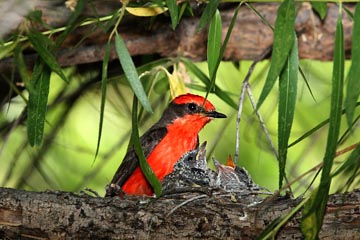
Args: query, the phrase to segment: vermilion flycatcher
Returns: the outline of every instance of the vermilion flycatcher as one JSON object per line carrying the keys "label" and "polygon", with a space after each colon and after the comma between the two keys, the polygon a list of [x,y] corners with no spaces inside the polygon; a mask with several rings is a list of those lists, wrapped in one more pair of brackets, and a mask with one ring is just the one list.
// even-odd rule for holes
{"label": "vermilion flycatcher", "polygon": [[[227,118],[224,114],[217,112],[214,105],[200,96],[191,94],[185,94],[177,97],[172,101],[164,112],[160,120],[151,127],[140,139],[143,151],[148,163],[160,181],[167,175],[173,171],[174,164],[186,153],[197,148],[198,144],[198,133],[204,126],[214,118]],[[140,168],[139,164],[139,160],[135,152],[133,147],[130,147],[127,152],[120,166],[116,172],[110,184],[119,186],[125,194],[136,195],[152,195],[153,191],[152,187],[147,181]]]}

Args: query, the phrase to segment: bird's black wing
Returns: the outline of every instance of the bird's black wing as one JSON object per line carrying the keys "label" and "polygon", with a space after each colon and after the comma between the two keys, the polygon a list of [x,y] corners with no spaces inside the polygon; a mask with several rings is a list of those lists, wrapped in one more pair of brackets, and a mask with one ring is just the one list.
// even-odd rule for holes
{"label": "bird's black wing", "polygon": [[[121,164],[117,170],[111,182],[113,184],[115,184],[121,187],[127,180],[139,165],[139,160],[136,154],[133,145],[128,150]],[[166,127],[161,127],[157,128],[152,128],[147,131],[140,139],[143,151],[146,158],[148,157],[155,147],[163,138],[166,135],[167,131]]]}

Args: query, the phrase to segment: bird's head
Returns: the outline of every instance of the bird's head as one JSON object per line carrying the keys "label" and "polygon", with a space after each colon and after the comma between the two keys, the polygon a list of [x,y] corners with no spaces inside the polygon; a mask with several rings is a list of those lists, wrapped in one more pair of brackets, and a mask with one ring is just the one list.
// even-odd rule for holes
{"label": "bird's head", "polygon": [[206,124],[210,121],[215,118],[226,118],[225,114],[216,111],[216,110],[212,103],[204,98],[204,97],[188,93],[177,97],[172,101],[167,109],[164,113],[163,120],[167,121],[167,124],[173,124],[178,127],[185,126],[191,128],[195,130],[197,129],[199,130]]}

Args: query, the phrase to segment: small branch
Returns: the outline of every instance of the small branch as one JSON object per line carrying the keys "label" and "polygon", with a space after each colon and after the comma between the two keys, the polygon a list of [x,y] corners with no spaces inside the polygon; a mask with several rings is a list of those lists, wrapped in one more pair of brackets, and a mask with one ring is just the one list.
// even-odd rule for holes
{"label": "small branch", "polygon": [[245,92],[250,87],[249,82],[249,80],[257,63],[269,56],[272,50],[272,47],[268,47],[260,56],[255,59],[249,68],[247,74],[244,79],[240,96],[239,101],[239,106],[236,123],[236,143],[235,158],[234,162],[236,166],[237,165],[239,153],[240,143],[240,123],[243,104]]}

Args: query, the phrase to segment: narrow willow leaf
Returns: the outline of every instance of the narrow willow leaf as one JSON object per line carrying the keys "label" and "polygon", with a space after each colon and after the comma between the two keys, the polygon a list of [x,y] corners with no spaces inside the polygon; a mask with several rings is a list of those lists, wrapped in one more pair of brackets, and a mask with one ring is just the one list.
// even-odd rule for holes
{"label": "narrow willow leaf", "polygon": [[295,36],[293,46],[291,50],[286,64],[280,76],[279,83],[279,100],[278,123],[278,145],[279,167],[280,174],[279,175],[279,190],[282,186],[282,183],[285,176],[285,168],[287,155],[288,143],[289,139],[294,116],[296,102],[298,74],[299,64],[298,51],[297,40]]}
{"label": "narrow willow leaf", "polygon": [[65,31],[62,32],[56,40],[56,46],[60,46],[68,35],[77,27],[76,21],[81,14],[82,14],[87,2],[87,0],[79,0],[76,2],[76,6],[74,10],[68,20],[67,23]]}
{"label": "narrow willow leaf", "polygon": [[28,111],[27,130],[29,142],[31,146],[40,145],[42,141],[44,128],[45,118],[47,108],[48,96],[49,92],[50,78],[51,70],[42,60],[38,59],[34,65],[33,74],[31,82],[33,86],[34,91],[29,92]]}
{"label": "narrow willow leaf", "polygon": [[43,20],[43,14],[41,10],[36,10],[32,11],[25,17],[33,23],[35,23],[39,25],[40,26],[44,27],[46,29],[50,28],[50,26],[46,24]]}
{"label": "narrow willow leaf", "polygon": [[263,14],[258,11],[251,3],[247,2],[245,2],[245,5],[251,9],[255,14],[255,15],[259,17],[264,24],[272,30],[274,31],[274,27],[272,25]]}
{"label": "narrow willow leaf", "polygon": [[[12,80],[7,77],[6,77],[2,79],[6,82],[5,83],[9,85],[10,91],[12,91],[18,95],[22,98],[24,103],[27,103],[28,101],[28,99],[23,92],[24,91],[20,91],[16,85]],[[10,105],[9,104],[6,111],[9,112]],[[1,153],[1,149],[0,151]]]}
{"label": "narrow willow leaf", "polygon": [[344,40],[342,20],[341,21],[342,16],[340,12],[339,14],[337,22],[335,40],[333,72],[332,83],[331,108],[329,123],[329,132],[327,140],[327,146],[325,156],[325,160],[322,174],[324,177],[326,182],[330,181],[329,175],[330,173],[333,161],[333,157],[335,156],[337,144],[337,140],[339,136],[340,127],[341,119],[342,103],[343,95],[344,67],[345,52],[344,47]]}
{"label": "narrow willow leaf", "polygon": [[50,69],[60,76],[65,82],[69,82],[68,81],[61,68],[58,64],[55,57],[54,56],[50,49],[49,50],[50,43],[49,39],[39,32],[37,31],[29,31],[28,36],[29,40],[36,50],[45,63],[50,67]]}
{"label": "narrow willow leaf", "polygon": [[327,119],[323,121],[317,125],[313,128],[309,130],[309,131],[305,133],[297,139],[290,144],[289,144],[288,148],[292,147],[293,146],[310,136],[318,130],[322,128],[324,126],[329,123],[329,119]]}
{"label": "narrow willow leaf", "polygon": [[346,115],[349,128],[351,125],[352,127],[352,122],[355,110],[355,106],[359,97],[360,93],[360,83],[359,79],[360,73],[360,44],[359,46],[360,38],[360,3],[357,3],[354,16],[354,21],[352,39],[352,60],[350,69],[348,75],[348,80],[347,91],[345,99]]}
{"label": "narrow willow leaf", "polygon": [[350,187],[358,177],[360,172],[360,160],[359,162],[360,156],[360,144],[358,143],[356,147],[351,153],[349,157],[333,175],[332,177],[342,173],[344,177],[341,179],[346,179],[345,187],[349,189]]}
{"label": "narrow willow leaf", "polygon": [[282,220],[282,217],[275,217],[275,218],[271,223],[267,225],[265,229],[263,229],[261,233],[257,236],[255,240],[258,240],[269,239],[265,237],[272,232],[273,232],[273,231],[278,225]]}
{"label": "narrow willow leaf", "polygon": [[[316,197],[318,193],[318,189],[316,189],[311,195],[311,196],[307,202],[305,204],[302,213],[301,230],[306,239],[313,240],[318,239],[317,234],[318,236],[318,230],[316,230],[321,228],[321,223],[319,223],[317,217],[314,213],[314,211],[313,206],[318,202],[314,202],[316,201]],[[324,211],[326,209],[314,209],[320,212]]]}
{"label": "narrow willow leaf", "polygon": [[347,173],[351,173],[351,172],[355,173],[359,170],[360,166],[360,160],[359,162],[360,156],[360,144],[358,144],[356,148],[352,151],[350,155],[338,169],[333,173],[332,177],[333,177],[343,172]]}
{"label": "narrow willow leaf", "polygon": [[212,18],[216,11],[220,2],[220,0],[213,0],[209,1],[204,10],[204,11],[201,16],[198,28],[199,31],[203,29]]}
{"label": "narrow willow leaf", "polygon": [[146,111],[151,112],[153,112],[150,104],[139,77],[134,64],[130,55],[123,40],[118,33],[116,33],[115,38],[115,48],[121,65],[129,83],[135,94]]}
{"label": "narrow willow leaf", "polygon": [[[324,126],[329,123],[329,119],[326,119],[307,132],[305,133],[293,142],[290,144],[289,144],[288,148],[289,148],[295,145],[303,140],[314,133],[318,130]],[[341,113],[342,115],[346,113],[346,109],[343,109]],[[360,102],[356,103],[356,107],[360,106]]]}
{"label": "narrow willow leaf", "polygon": [[137,106],[138,102],[136,97],[135,96],[133,101],[132,118],[132,133],[131,140],[134,145],[134,148],[137,155],[139,159],[139,163],[142,171],[148,181],[152,187],[155,193],[158,197],[161,195],[162,191],[162,186],[159,180],[149,165],[144,154],[139,137],[138,124]]}
{"label": "narrow willow leaf", "polygon": [[98,26],[104,31],[102,32],[107,32],[112,30],[118,19],[119,19],[120,13],[122,10],[118,11],[117,11],[112,14],[111,13],[111,18],[107,21],[103,23],[99,23]]}
{"label": "narrow willow leaf", "polygon": [[189,3],[187,2],[182,3],[179,7],[179,14],[178,21],[179,23],[182,17],[185,12],[185,10],[188,10],[189,15],[192,16],[193,16],[192,10]]}
{"label": "narrow willow leaf", "polygon": [[349,127],[343,132],[338,141],[338,145],[344,144],[347,140],[349,140],[350,137],[352,137],[352,132],[353,134],[351,127],[360,122],[360,114],[358,114],[354,119],[350,127]]}
{"label": "narrow willow leaf", "polygon": [[[160,66],[168,67],[173,65],[174,64],[172,60],[165,58],[161,58],[161,59],[153,61],[137,67],[137,72],[146,73],[151,73],[152,70],[157,67]],[[130,85],[129,82],[126,77],[125,74],[121,74],[120,76],[113,77],[109,77],[108,79],[108,83],[113,83],[114,80],[123,84]]]}
{"label": "narrow willow leaf", "polygon": [[347,7],[343,5],[343,7],[342,5],[343,9],[346,13],[351,19],[352,21],[354,17],[354,14],[351,12],[353,11],[350,11]]}
{"label": "narrow willow leaf", "polygon": [[[184,58],[182,60],[188,69],[202,82],[207,86],[211,85],[209,84],[211,83],[209,78],[193,63],[189,60]],[[239,108],[238,107],[236,103],[230,98],[228,93],[224,91],[219,87],[216,84],[214,92],[216,95],[230,106],[235,109]]]}
{"label": "narrow willow leaf", "polygon": [[331,178],[330,173],[336,153],[337,144],[339,136],[341,120],[341,115],[343,95],[344,65],[345,52],[344,47],[343,27],[341,18],[342,18],[341,12],[339,12],[336,29],[335,39],[333,71],[332,82],[331,105],[329,124],[329,129],[325,155],[323,161],[324,163],[319,188],[314,198],[310,202],[310,206],[304,210],[304,216],[302,220],[302,230],[306,239],[311,239],[318,238],[318,234],[320,231],[322,225],[329,193]]}
{"label": "narrow willow leaf", "polygon": [[257,236],[256,240],[273,239],[274,239],[274,236],[277,236],[279,231],[285,226],[294,215],[298,213],[300,209],[304,206],[308,199],[303,199],[303,200],[296,205],[297,206],[292,207],[291,211],[280,217],[275,218],[260,234],[261,235]]}
{"label": "narrow willow leaf", "polygon": [[205,97],[206,99],[210,91],[214,88],[215,84],[216,77],[216,73],[224,54],[226,47],[231,35],[233,27],[234,27],[237,17],[239,10],[243,2],[240,2],[235,10],[226,35],[223,43],[220,49],[219,57],[218,58],[214,67],[214,72],[210,78],[210,84],[207,92]]}
{"label": "narrow willow leaf", "polygon": [[95,156],[94,161],[95,161],[99,151],[101,140],[103,123],[105,106],[106,101],[107,85],[107,78],[108,66],[111,42],[109,41],[108,41],[105,48],[104,57],[102,66],[102,70],[101,89],[101,97],[100,116],[98,138]]}
{"label": "narrow willow leaf", "polygon": [[30,82],[30,78],[28,70],[23,56],[22,50],[20,45],[17,45],[14,52],[14,56],[18,70],[20,74],[21,78],[24,83],[26,87],[29,92],[34,91],[32,84]]}
{"label": "narrow willow leaf", "polygon": [[0,60],[11,55],[13,52],[15,48],[18,44],[18,41],[16,41],[8,45],[6,45],[0,44]]}
{"label": "narrow willow leaf", "polygon": [[175,29],[177,25],[179,20],[178,21],[179,13],[179,9],[176,3],[176,0],[166,0],[166,3],[168,7],[170,14],[172,24],[172,28]]}
{"label": "narrow willow leaf", "polygon": [[303,79],[310,94],[314,101],[315,103],[316,101],[316,99],[313,93],[308,80],[300,64],[299,66],[299,71]]}
{"label": "narrow willow leaf", "polygon": [[322,21],[323,20],[324,20],[327,13],[327,2],[315,2],[311,1],[311,5],[314,10],[318,13]]}
{"label": "narrow willow leaf", "polygon": [[210,24],[208,33],[207,52],[207,60],[209,72],[210,79],[211,79],[216,76],[214,76],[218,59],[220,54],[222,30],[221,17],[219,10],[216,10],[216,12],[212,18]]}
{"label": "narrow willow leaf", "polygon": [[271,63],[264,87],[263,88],[257,104],[257,108],[261,108],[260,107],[271,90],[276,80],[280,74],[285,64],[290,51],[293,45],[294,38],[295,18],[295,7],[294,0],[285,0],[280,6],[277,13],[277,18],[275,23],[274,38],[272,54]]}

